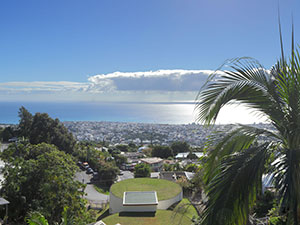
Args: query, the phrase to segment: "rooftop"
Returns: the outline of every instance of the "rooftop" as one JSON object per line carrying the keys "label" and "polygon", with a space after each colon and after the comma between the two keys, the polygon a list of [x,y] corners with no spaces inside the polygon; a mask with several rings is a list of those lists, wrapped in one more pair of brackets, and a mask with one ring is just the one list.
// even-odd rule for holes
{"label": "rooftop", "polygon": [[110,191],[113,194],[117,197],[123,199],[123,196],[124,192],[130,192],[134,191],[138,192],[151,191],[156,191],[158,201],[169,199],[174,197],[179,194],[182,190],[180,186],[177,184],[173,182],[166,180],[159,179],[143,178],[136,178],[132,179],[129,179],[121,181],[112,185]]}
{"label": "rooftop", "polygon": [[157,157],[153,157],[151,158],[144,158],[140,160],[143,162],[149,164],[159,163],[163,161],[163,159]]}
{"label": "rooftop", "polygon": [[157,205],[158,203],[157,196],[155,191],[145,191],[141,192],[124,192],[123,201],[123,205],[131,206],[136,205]]}
{"label": "rooftop", "polygon": [[[178,158],[187,158],[187,156],[191,153],[189,152],[184,152],[183,153],[179,153],[175,156],[176,160]],[[191,152],[194,154],[199,158],[203,156],[204,155],[203,152]]]}

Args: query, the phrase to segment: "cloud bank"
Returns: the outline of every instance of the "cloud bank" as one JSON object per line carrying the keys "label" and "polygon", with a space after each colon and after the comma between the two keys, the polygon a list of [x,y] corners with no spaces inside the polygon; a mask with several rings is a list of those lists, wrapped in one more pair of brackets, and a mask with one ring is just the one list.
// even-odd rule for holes
{"label": "cloud bank", "polygon": [[90,90],[95,91],[99,90],[100,91],[104,90],[117,91],[115,90],[122,91],[198,91],[202,85],[203,85],[207,78],[213,71],[207,70],[160,70],[156,71],[136,72],[117,72],[106,74],[102,74],[93,76],[88,79],[90,83]]}
{"label": "cloud bank", "polygon": [[0,101],[4,98],[8,99],[20,97],[28,99],[33,98],[49,100],[53,99],[66,100],[108,100],[135,101],[145,100],[154,101],[167,101],[171,99],[172,101],[192,100],[194,100],[190,98],[196,94],[205,82],[207,78],[213,71],[209,70],[159,70],[155,71],[135,72],[117,72],[106,74],[95,75],[88,78],[86,82],[74,82],[68,81],[46,82],[39,81],[31,82],[12,82],[0,83]]}
{"label": "cloud bank", "polygon": [[86,89],[87,85],[83,83],[73,82],[64,81],[50,82],[34,81],[36,82],[10,82],[0,83],[0,91],[4,92],[6,91],[11,93],[16,92],[37,92],[41,91],[46,92],[69,91],[83,91]]}

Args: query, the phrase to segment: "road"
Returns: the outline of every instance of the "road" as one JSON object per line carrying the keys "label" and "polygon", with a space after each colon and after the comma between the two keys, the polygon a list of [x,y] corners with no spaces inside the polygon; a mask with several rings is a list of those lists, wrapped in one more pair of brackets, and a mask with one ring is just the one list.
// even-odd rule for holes
{"label": "road", "polygon": [[87,194],[83,197],[89,201],[91,201],[94,203],[101,203],[105,202],[109,200],[109,196],[98,192],[96,190],[90,182],[92,175],[88,175],[85,171],[80,171],[82,172],[77,172],[75,175],[75,180],[79,181],[87,185],[84,191]]}
{"label": "road", "polygon": [[132,172],[128,171],[121,171],[122,175],[119,175],[117,180],[118,182],[124,180],[134,178],[134,174]]}

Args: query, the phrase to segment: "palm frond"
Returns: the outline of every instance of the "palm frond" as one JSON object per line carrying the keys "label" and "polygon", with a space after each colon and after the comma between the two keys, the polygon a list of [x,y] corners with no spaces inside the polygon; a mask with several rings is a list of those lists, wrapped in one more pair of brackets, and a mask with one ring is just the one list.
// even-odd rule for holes
{"label": "palm frond", "polygon": [[267,149],[268,145],[261,145],[263,146],[254,147],[247,149],[240,153],[234,154],[224,159],[219,167],[219,172],[211,181],[208,187],[208,197],[209,199],[201,221],[201,225],[217,225],[221,224],[240,225],[245,224],[248,220],[249,208],[253,203],[256,197],[256,194],[261,184],[261,179],[264,169],[265,163],[269,156]]}
{"label": "palm frond", "polygon": [[197,120],[206,124],[214,123],[221,108],[225,105],[235,101],[242,103],[252,108],[265,115],[269,118],[281,121],[284,116],[282,113],[280,103],[276,97],[277,91],[269,91],[275,88],[273,82],[270,78],[269,72],[264,69],[257,61],[251,58],[238,58],[230,62],[228,66],[231,70],[224,71],[221,75],[217,76],[207,84],[206,88],[198,93],[196,108],[199,111]]}
{"label": "palm frond", "polygon": [[[300,173],[299,175],[300,167],[299,163],[300,157],[298,150],[286,150],[283,154],[279,154],[278,159],[274,162],[275,169],[275,173],[274,180],[275,186],[279,193],[282,198],[281,204],[280,206],[282,211],[293,212],[294,208],[300,207],[300,192],[299,194],[300,186]],[[297,220],[297,218],[293,218],[293,214],[289,212],[289,221]]]}
{"label": "palm frond", "polygon": [[[237,127],[227,132],[222,131],[222,133],[218,132],[211,136],[210,141],[206,144],[209,146],[214,146],[212,150],[208,154],[208,158],[206,163],[204,167],[205,169],[204,176],[203,178],[205,183],[209,183],[209,182],[215,175],[218,171],[217,167],[220,163],[223,157],[230,155],[237,152],[243,151],[244,149],[248,149],[259,136],[266,136],[270,137],[274,139],[278,139],[277,134],[267,130],[241,124]],[[227,135],[221,135],[225,133]]]}
{"label": "palm frond", "polygon": [[[276,187],[279,191],[281,206],[287,213],[289,219],[288,224],[300,224],[300,191],[300,81],[300,57],[299,50],[295,49],[294,38],[294,25],[292,25],[292,41],[290,58],[286,60],[284,53],[281,25],[279,17],[279,26],[281,57],[270,71],[266,70],[255,60],[251,58],[237,58],[225,64],[229,69],[213,74],[199,92],[195,109],[198,110],[198,121],[203,122],[208,125],[215,123],[221,108],[227,104],[236,103],[244,104],[262,115],[266,116],[277,131],[276,133],[259,130],[244,126],[240,126],[224,136],[213,136],[209,144],[214,146],[205,165],[206,172],[204,177],[208,188],[209,201],[201,224],[244,224],[247,220],[247,212],[255,197],[255,192],[259,186],[260,178],[265,163],[269,164],[267,171],[273,173]],[[261,135],[267,135],[275,139],[265,145],[258,147],[252,143]]]}

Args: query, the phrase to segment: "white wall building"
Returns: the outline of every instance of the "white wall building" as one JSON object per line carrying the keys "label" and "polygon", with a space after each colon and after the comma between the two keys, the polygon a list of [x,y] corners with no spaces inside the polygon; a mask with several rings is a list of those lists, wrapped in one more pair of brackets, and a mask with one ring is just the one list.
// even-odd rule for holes
{"label": "white wall building", "polygon": [[144,163],[148,164],[153,172],[160,172],[163,168],[163,162],[164,160],[160,158],[156,157],[151,157],[153,158],[143,158],[141,159],[141,163]]}

